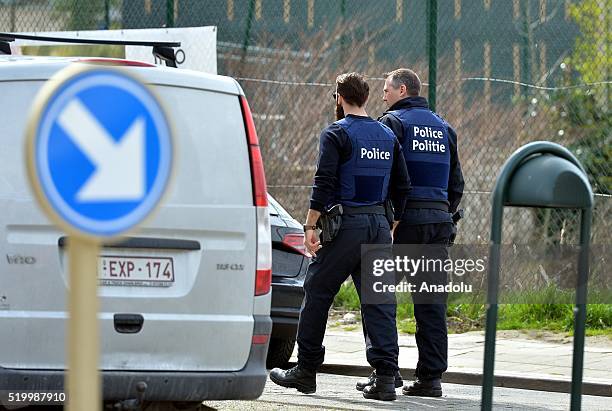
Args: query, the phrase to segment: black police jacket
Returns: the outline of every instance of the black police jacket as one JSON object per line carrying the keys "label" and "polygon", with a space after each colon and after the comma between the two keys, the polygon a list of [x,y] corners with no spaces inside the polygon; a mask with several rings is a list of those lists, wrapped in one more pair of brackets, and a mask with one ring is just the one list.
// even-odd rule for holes
{"label": "black police jacket", "polygon": [[[457,135],[453,128],[449,126],[450,164],[448,187],[448,195],[449,209],[450,213],[454,213],[457,209],[463,195],[464,185],[464,180],[458,155],[457,146]],[[438,210],[428,209],[412,209],[406,208],[403,220],[411,224],[420,224],[446,222],[452,222],[451,214]],[[419,96],[417,97],[407,97],[397,102],[390,107],[388,111],[407,109],[416,107],[429,109],[428,102],[424,97]],[[378,120],[390,128],[395,134],[401,144],[405,144],[405,138],[402,125],[398,118],[385,112]]]}
{"label": "black police jacket", "polygon": [[[322,212],[336,197],[340,189],[339,172],[340,166],[350,160],[352,153],[352,147],[351,140],[342,127],[336,123],[332,123],[322,131],[319,144],[319,157],[310,202],[310,208]],[[395,140],[393,152],[393,162],[389,184],[389,197],[393,203],[395,211],[395,219],[399,220],[403,214],[404,205],[411,186],[404,158],[399,142]],[[368,117],[355,116],[350,114],[346,116],[361,121],[376,121]]]}

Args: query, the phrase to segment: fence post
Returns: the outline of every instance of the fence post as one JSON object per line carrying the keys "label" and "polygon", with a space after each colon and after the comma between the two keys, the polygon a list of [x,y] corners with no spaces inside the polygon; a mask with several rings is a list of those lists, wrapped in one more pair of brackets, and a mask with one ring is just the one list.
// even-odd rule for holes
{"label": "fence post", "polygon": [[175,26],[174,18],[174,6],[175,0],[167,0],[166,3],[166,27],[170,28]]}
{"label": "fence post", "polygon": [[427,4],[428,24],[427,37],[429,64],[428,62],[429,70],[429,81],[428,94],[429,106],[432,111],[436,111],[436,88],[437,66],[437,0],[429,0]]}
{"label": "fence post", "polygon": [[254,0],[249,0],[249,5],[247,19],[246,23],[245,34],[243,42],[242,55],[242,63],[245,60],[248,49],[250,42],[252,23],[254,12],[255,4]]}
{"label": "fence post", "polygon": [[[533,40],[533,30],[531,26],[531,4],[530,0],[525,0],[522,5],[522,12],[521,14],[524,20],[522,26],[523,33],[519,34],[522,40],[523,53],[522,54],[523,61],[522,62],[522,74],[523,78],[519,80],[529,84],[533,80],[532,73],[532,64],[535,64],[532,60]],[[527,88],[525,91],[525,95],[529,95],[530,90]]]}
{"label": "fence post", "polygon": [[105,29],[110,29],[110,0],[105,0],[104,3]]}
{"label": "fence post", "polygon": [[[340,39],[339,65],[342,71],[346,71],[345,64],[346,58],[347,40],[347,36],[344,29],[342,32]],[[346,11],[346,0],[340,0],[340,19],[343,26],[347,24]]]}

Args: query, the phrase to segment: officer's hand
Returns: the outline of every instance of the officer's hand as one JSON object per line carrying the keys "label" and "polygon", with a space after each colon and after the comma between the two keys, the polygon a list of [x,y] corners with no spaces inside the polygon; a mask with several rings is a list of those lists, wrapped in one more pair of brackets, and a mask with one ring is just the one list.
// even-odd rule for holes
{"label": "officer's hand", "polygon": [[311,256],[316,256],[316,252],[321,248],[321,246],[318,233],[314,230],[308,230],[305,232],[304,243],[306,249]]}
{"label": "officer's hand", "polygon": [[394,238],[394,234],[396,229],[399,224],[399,221],[394,221],[391,229],[391,236],[393,240]]}

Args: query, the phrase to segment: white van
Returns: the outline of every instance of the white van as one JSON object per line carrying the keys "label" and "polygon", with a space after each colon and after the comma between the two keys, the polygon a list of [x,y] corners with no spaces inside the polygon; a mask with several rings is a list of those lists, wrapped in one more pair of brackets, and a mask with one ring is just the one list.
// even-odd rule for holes
{"label": "white van", "polygon": [[[133,278],[109,278],[100,270],[99,294],[100,298],[101,363],[104,400],[119,401],[137,397],[136,384],[146,382],[145,401],[201,401],[207,399],[255,399],[262,393],[266,379],[265,362],[271,328],[270,312],[271,244],[264,171],[251,113],[240,85],[230,78],[109,58],[105,63],[119,65],[151,86],[161,100],[174,127],[176,151],[173,186],[155,214],[138,232],[119,244],[102,247],[100,264],[171,264],[172,271],[153,284]],[[69,64],[99,63],[101,59],[0,56],[0,259],[0,390],[62,390],[64,383],[68,278],[65,234],[50,223],[36,203],[26,177],[24,142],[26,122],[33,100],[45,81]]]}

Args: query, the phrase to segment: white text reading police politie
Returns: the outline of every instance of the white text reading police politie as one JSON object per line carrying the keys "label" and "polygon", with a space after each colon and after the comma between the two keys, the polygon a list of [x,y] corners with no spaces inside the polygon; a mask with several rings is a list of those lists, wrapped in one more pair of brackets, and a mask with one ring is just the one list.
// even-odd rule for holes
{"label": "white text reading police politie", "polygon": [[420,141],[415,138],[412,142],[412,151],[424,151],[444,153],[446,150],[446,146],[435,139],[443,139],[443,132],[439,130],[432,129],[431,127],[425,126],[418,126],[414,125],[413,128],[413,133],[415,137],[425,138],[427,140]]}

